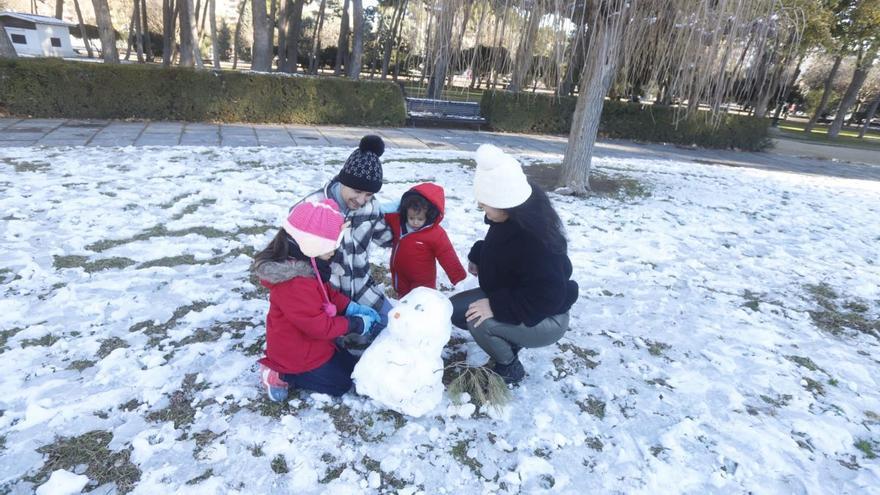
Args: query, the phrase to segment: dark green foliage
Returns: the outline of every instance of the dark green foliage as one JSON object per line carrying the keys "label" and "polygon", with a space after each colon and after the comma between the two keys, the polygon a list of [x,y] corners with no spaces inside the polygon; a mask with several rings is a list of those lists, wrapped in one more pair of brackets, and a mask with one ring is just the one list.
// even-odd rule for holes
{"label": "dark green foliage", "polygon": [[[769,120],[730,114],[723,115],[717,127],[710,122],[708,113],[704,111],[686,120],[675,108],[614,101],[605,101],[598,134],[603,137],[627,139],[648,142],[661,142],[714,148],[758,151],[768,148],[771,144],[768,134]],[[560,97],[548,95],[488,91],[483,93],[480,110],[495,130],[511,132],[554,133],[565,134],[569,132],[576,103],[576,97]]]}
{"label": "dark green foliage", "polygon": [[135,65],[90,64],[50,59],[11,59],[0,61],[0,112],[37,117],[96,118],[134,118],[164,120],[237,122],[267,122],[305,124],[404,125],[405,107],[400,88],[391,82],[355,81],[339,78],[293,77],[224,71],[214,71]]}

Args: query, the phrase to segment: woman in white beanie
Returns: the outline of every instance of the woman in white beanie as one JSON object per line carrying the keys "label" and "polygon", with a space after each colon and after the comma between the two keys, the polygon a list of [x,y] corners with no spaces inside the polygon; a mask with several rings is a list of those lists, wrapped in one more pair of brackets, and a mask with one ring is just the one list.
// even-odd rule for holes
{"label": "woman in white beanie", "polygon": [[451,298],[454,308],[452,322],[460,328],[469,330],[477,343],[495,361],[494,370],[508,383],[518,383],[526,374],[518,356],[520,348],[535,348],[552,344],[559,340],[568,328],[568,312],[578,296],[578,286],[571,278],[572,266],[567,254],[567,244],[560,219],[550,203],[546,193],[526,178],[519,163],[511,156],[493,145],[483,145],[476,152],[477,167],[474,178],[474,192],[489,228],[484,240],[477,241],[469,253],[469,271],[479,278],[480,287],[457,294]]}

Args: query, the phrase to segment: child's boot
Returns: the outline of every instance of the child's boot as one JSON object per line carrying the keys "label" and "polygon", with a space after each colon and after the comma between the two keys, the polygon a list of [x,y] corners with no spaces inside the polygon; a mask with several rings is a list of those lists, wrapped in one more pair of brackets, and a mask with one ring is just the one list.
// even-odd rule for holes
{"label": "child's boot", "polygon": [[261,364],[261,381],[267,391],[270,400],[278,402],[286,399],[288,395],[288,383],[281,378],[278,372],[271,369]]}
{"label": "child's boot", "polygon": [[506,364],[496,363],[493,370],[496,373],[508,384],[517,384],[524,378],[525,374],[524,367],[517,357],[510,363]]}

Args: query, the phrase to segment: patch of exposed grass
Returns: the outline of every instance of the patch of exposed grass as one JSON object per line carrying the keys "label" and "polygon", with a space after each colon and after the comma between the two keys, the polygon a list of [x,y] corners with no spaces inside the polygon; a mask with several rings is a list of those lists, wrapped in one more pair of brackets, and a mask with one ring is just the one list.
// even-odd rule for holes
{"label": "patch of exposed grass", "polygon": [[132,399],[118,406],[118,409],[124,411],[129,412],[138,409],[143,403],[136,399]]}
{"label": "patch of exposed grass", "polygon": [[644,341],[648,346],[648,350],[651,355],[656,356],[663,356],[665,351],[671,349],[670,345],[662,342],[645,339]]}
{"label": "patch of exposed grass", "polygon": [[200,235],[209,239],[235,237],[232,233],[226,232],[210,227],[199,226],[178,230],[169,230],[163,225],[158,225],[145,230],[140,233],[128,238],[118,239],[107,239],[96,242],[86,246],[87,250],[99,253],[115,247],[133,242],[148,240],[155,237],[181,237],[193,234]]}
{"label": "patch of exposed grass", "polygon": [[868,440],[864,439],[860,439],[854,443],[854,446],[865,455],[866,458],[871,459],[876,459],[878,456],[877,451],[880,446],[875,442]]}
{"label": "patch of exposed grass", "polygon": [[186,254],[170,257],[165,257],[144,262],[137,266],[137,269],[145,269],[155,267],[175,267],[181,265],[194,265],[199,263],[192,254]]}
{"label": "patch of exposed grass", "polygon": [[589,182],[592,193],[599,196],[614,198],[621,200],[632,200],[650,197],[652,194],[650,187],[645,183],[631,177],[620,174],[611,174],[593,169],[590,174]]}
{"label": "patch of exposed grass", "polygon": [[284,456],[279,454],[273,458],[270,464],[272,470],[277,474],[284,474],[289,472],[289,469],[286,460]]}
{"label": "patch of exposed grass", "polygon": [[852,330],[870,335],[880,339],[880,318],[870,316],[870,307],[866,301],[854,298],[850,298],[838,293],[826,283],[821,283],[816,285],[805,285],[806,292],[810,295],[817,306],[815,310],[809,312],[811,318],[817,327],[836,335],[844,334],[848,330]]}
{"label": "patch of exposed grass", "polygon": [[262,447],[263,447],[263,443],[253,443],[248,449],[253,457],[261,457],[265,455],[265,454]]}
{"label": "patch of exposed grass", "polygon": [[92,360],[76,360],[71,362],[67,369],[75,370],[80,372],[93,366],[97,362]]}
{"label": "patch of exposed grass", "polygon": [[178,307],[169,320],[161,324],[157,324],[153,321],[144,321],[136,323],[129,328],[129,332],[133,333],[135,332],[142,331],[151,338],[148,341],[148,346],[156,346],[167,337],[168,330],[176,326],[179,321],[191,312],[200,312],[212,304],[206,301],[195,301],[191,304]]}
{"label": "patch of exposed grass", "polygon": [[468,467],[475,475],[480,476],[480,469],[482,468],[482,464],[478,460],[471,457],[467,454],[470,441],[463,439],[455,443],[452,447],[450,453],[455,460],[464,466]]}
{"label": "patch of exposed grass", "polygon": [[208,479],[213,476],[213,469],[208,469],[202,474],[186,482],[186,485],[196,485]]}
{"label": "patch of exposed grass", "polygon": [[198,387],[195,382],[197,375],[194,373],[185,375],[180,388],[171,394],[168,405],[163,409],[151,412],[146,416],[149,421],[158,422],[172,421],[175,428],[185,427],[193,423],[196,411],[192,404],[195,392],[204,388],[204,385]]}
{"label": "patch of exposed grass", "polygon": [[586,400],[580,401],[576,401],[576,403],[579,407],[581,411],[589,414],[601,420],[605,418],[606,402],[594,396],[590,395]]}
{"label": "patch of exposed grass", "polygon": [[793,397],[789,394],[781,394],[783,395],[778,395],[774,398],[766,395],[760,395],[761,399],[768,404],[776,408],[781,408],[787,406]]}
{"label": "patch of exposed grass", "polygon": [[129,344],[124,340],[118,337],[112,337],[110,338],[101,340],[101,345],[97,353],[98,359],[104,359],[111,353],[115,350],[121,348],[128,348]]}
{"label": "patch of exposed grass", "polygon": [[118,492],[124,494],[130,492],[140,479],[141,472],[137,466],[130,461],[131,448],[115,452],[107,448],[113,436],[109,431],[94,430],[75,437],[56,438],[55,442],[38,448],[37,452],[44,454],[46,458],[41,468],[32,476],[26,477],[25,481],[32,482],[36,485],[44,483],[55,470],[63,469],[73,472],[79,466],[86,466],[84,473],[90,480],[85,489],[87,491],[104,484],[114,482]]}
{"label": "patch of exposed grass", "polygon": [[210,430],[202,430],[192,435],[192,437],[195,442],[195,447],[193,453],[193,457],[196,459],[201,459],[201,454],[207,446],[211,444],[213,441],[222,436]]}
{"label": "patch of exposed grass", "polygon": [[214,329],[198,329],[190,335],[173,345],[176,347],[183,347],[195,343],[204,343],[217,341],[222,336],[223,332],[212,331]]}
{"label": "patch of exposed grass", "polygon": [[596,451],[600,452],[603,450],[604,446],[603,442],[597,437],[588,437],[585,442],[587,446]]}
{"label": "patch of exposed grass", "polygon": [[109,269],[121,269],[135,264],[135,261],[124,257],[113,257],[89,261],[87,256],[73,255],[59,256],[55,254],[53,265],[56,269],[75,268],[81,268],[87,273],[93,273]]}
{"label": "patch of exposed grass", "polygon": [[[380,462],[366,455],[361,462],[365,469],[369,471],[374,471],[380,473],[380,493],[396,493],[397,490],[400,490],[407,486],[407,483],[403,480],[394,476],[393,475],[382,470],[381,467]],[[390,488],[394,490],[389,490]]]}
{"label": "patch of exposed grass", "polygon": [[52,334],[47,334],[39,338],[33,339],[25,339],[20,342],[20,347],[23,348],[35,346],[50,347],[60,339],[60,337]]}
{"label": "patch of exposed grass", "polygon": [[45,172],[50,168],[50,164],[42,161],[30,161],[11,158],[0,158],[0,163],[12,165],[16,173],[22,173]]}
{"label": "patch of exposed grass", "polygon": [[591,359],[599,355],[599,352],[591,349],[579,347],[579,346],[569,343],[564,343],[562,344],[558,344],[559,349],[564,352],[571,352],[577,357],[583,366],[589,369],[595,369],[600,363]]}
{"label": "patch of exposed grass", "polygon": [[8,349],[7,344],[8,340],[24,329],[20,327],[16,327],[4,330],[0,330],[0,353],[4,352]]}
{"label": "patch of exposed grass", "polygon": [[821,368],[816,365],[809,357],[805,357],[793,355],[786,355],[785,358],[793,362],[799,366],[807,369],[811,371],[820,371],[825,372]]}
{"label": "patch of exposed grass", "polygon": [[804,377],[806,384],[804,387],[807,391],[809,391],[815,395],[825,395],[825,390],[823,385],[819,382],[808,377]]}
{"label": "patch of exposed grass", "polygon": [[201,208],[206,206],[210,206],[216,204],[217,200],[213,198],[203,198],[197,202],[186,206],[182,211],[172,216],[171,220],[178,220],[189,214],[193,214]]}

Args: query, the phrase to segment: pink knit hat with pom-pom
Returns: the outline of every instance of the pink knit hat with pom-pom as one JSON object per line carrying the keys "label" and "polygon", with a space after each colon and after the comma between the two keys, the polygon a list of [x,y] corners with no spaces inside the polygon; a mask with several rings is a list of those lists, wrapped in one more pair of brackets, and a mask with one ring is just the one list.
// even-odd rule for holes
{"label": "pink knit hat with pom-pom", "polygon": [[316,257],[335,250],[339,245],[346,226],[344,218],[335,202],[329,199],[325,199],[318,202],[303,202],[296,205],[292,210],[283,224],[283,228],[296,242],[303,254],[310,257]]}

